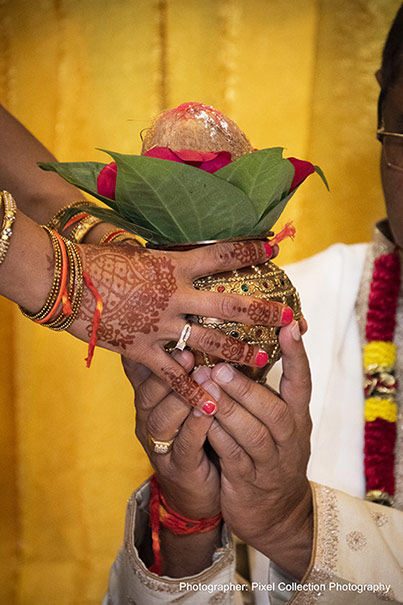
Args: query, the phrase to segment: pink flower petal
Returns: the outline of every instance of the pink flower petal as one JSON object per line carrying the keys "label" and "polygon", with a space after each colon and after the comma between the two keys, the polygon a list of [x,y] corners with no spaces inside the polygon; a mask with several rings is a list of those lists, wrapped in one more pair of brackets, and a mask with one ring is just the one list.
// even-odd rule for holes
{"label": "pink flower petal", "polygon": [[102,169],[98,176],[97,181],[97,189],[98,193],[110,199],[115,199],[115,193],[117,173],[117,166],[115,162],[111,162]]}
{"label": "pink flower petal", "polygon": [[311,174],[315,171],[314,165],[307,161],[302,160],[292,157],[287,158],[291,163],[294,166],[295,172],[291,186],[289,192],[290,194],[297,187]]}
{"label": "pink flower petal", "polygon": [[185,162],[178,156],[176,152],[172,151],[169,147],[153,147],[147,151],[144,155],[147,157],[151,157],[173,161],[181,163]]}
{"label": "pink flower petal", "polygon": [[185,149],[174,151],[167,147],[154,147],[146,152],[144,155],[148,157],[152,157],[174,161],[187,164],[201,169],[207,172],[212,173],[218,170],[231,162],[231,153],[226,151],[212,152],[205,152],[194,150],[189,150]]}

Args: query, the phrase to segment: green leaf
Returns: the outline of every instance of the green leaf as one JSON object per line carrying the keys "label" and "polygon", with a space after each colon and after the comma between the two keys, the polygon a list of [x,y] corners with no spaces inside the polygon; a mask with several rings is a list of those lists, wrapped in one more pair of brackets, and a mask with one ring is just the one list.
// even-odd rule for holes
{"label": "green leaf", "polygon": [[118,174],[115,193],[119,213],[128,220],[132,220],[134,206],[148,224],[150,229],[158,230],[165,240],[179,243],[209,239],[215,239],[248,235],[258,218],[253,205],[246,195],[237,187],[213,175],[194,167],[185,164],[149,157],[118,154],[114,152],[108,152],[118,164]]}
{"label": "green leaf", "polygon": [[128,221],[112,209],[90,206],[92,207],[84,206],[82,207],[76,207],[66,210],[66,211],[61,222],[61,228],[76,214],[82,211],[86,212],[101,219],[105,222],[110,223],[118,228],[125,230],[140,236],[154,244],[170,243],[167,241],[162,240],[160,235],[158,232],[145,228],[141,225]]}
{"label": "green leaf", "polygon": [[97,179],[100,172],[106,165],[98,162],[73,162],[61,163],[63,162],[47,163],[39,162],[38,166],[46,171],[51,171],[56,173],[71,184],[92,195],[114,209],[116,209],[116,205],[114,201],[97,193]]}
{"label": "green leaf", "polygon": [[314,168],[315,168],[315,172],[319,175],[326,187],[329,192],[330,190],[329,185],[324,173],[321,168],[317,165],[315,165]]}
{"label": "green leaf", "polygon": [[240,188],[248,197],[254,205],[259,221],[266,212],[268,205],[277,205],[290,190],[295,170],[291,163],[282,157],[283,148],[278,147],[259,150],[244,156],[217,171],[215,175]]}

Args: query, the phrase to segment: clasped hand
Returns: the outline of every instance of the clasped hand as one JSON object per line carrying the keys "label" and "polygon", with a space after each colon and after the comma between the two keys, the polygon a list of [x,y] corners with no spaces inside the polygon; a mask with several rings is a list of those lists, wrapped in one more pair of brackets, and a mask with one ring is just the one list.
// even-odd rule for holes
{"label": "clasped hand", "polygon": [[[283,370],[279,395],[249,379],[228,364],[219,364],[212,370],[201,366],[193,374],[194,379],[220,403],[215,418],[209,418],[194,410],[190,414],[187,405],[159,379],[144,368],[126,361],[125,370],[136,390],[136,433],[143,445],[157,474],[165,497],[170,506],[185,516],[196,519],[216,514],[220,509],[229,528],[249,545],[262,552],[288,573],[301,579],[309,565],[312,543],[312,496],[306,472],[310,451],[309,443],[311,422],[308,409],[311,389],[309,366],[301,338],[298,324],[294,321],[280,330]],[[148,436],[163,440],[174,438],[172,451],[165,455],[153,453]],[[202,448],[206,437],[219,456],[221,469],[220,473]],[[192,366],[192,357],[189,350],[177,355],[177,360],[188,371]]]}

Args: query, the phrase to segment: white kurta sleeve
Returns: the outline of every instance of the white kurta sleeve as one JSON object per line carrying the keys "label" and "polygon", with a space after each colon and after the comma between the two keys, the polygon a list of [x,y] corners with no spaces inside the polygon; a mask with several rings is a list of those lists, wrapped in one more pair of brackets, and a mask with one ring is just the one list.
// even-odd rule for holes
{"label": "white kurta sleeve", "polygon": [[290,603],[294,605],[304,605],[308,603],[352,605],[356,604],[369,605],[379,605],[380,601],[395,603],[403,603],[403,515],[401,511],[362,500],[324,486],[312,483],[314,497],[315,519],[314,547],[310,567],[302,581],[305,590],[295,591]]}
{"label": "white kurta sleeve", "polygon": [[125,527],[124,543],[111,569],[108,590],[103,601],[103,605],[147,605],[175,603],[179,602],[191,605],[205,605],[209,603],[220,603],[231,604],[237,601],[235,593],[241,592],[234,581],[235,571],[234,551],[231,538],[224,526],[222,538],[222,546],[215,551],[211,566],[199,574],[194,576],[179,579],[155,575],[147,569],[139,556],[137,546],[141,542],[148,527],[148,507],[150,495],[149,481],[147,481],[134,492],[128,503]]}

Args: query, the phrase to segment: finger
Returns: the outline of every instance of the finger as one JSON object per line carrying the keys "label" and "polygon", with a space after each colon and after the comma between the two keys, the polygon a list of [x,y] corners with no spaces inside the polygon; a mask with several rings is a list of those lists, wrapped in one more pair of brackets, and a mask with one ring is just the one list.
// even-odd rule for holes
{"label": "finger", "polygon": [[214,398],[210,395],[170,356],[161,349],[157,349],[152,359],[148,364],[155,374],[167,383],[171,389],[177,393],[192,406],[197,408],[205,414],[211,416],[217,411],[217,403]]}
{"label": "finger", "polygon": [[219,388],[217,384],[208,379],[202,386],[219,401],[219,408],[216,415],[216,419],[225,430],[245,451],[255,463],[267,462],[276,458],[275,444],[267,426],[243,406]]}
{"label": "finger", "polygon": [[302,340],[299,326],[297,322],[293,321],[290,325],[280,330],[279,339],[282,355],[283,374],[280,384],[280,394],[282,398],[288,405],[295,416],[305,416],[308,412],[309,403],[311,394],[311,380],[309,364]]}
{"label": "finger", "polygon": [[209,430],[214,418],[206,416],[194,408],[193,411],[188,415],[175,439],[172,454],[172,461],[179,467],[186,471],[190,471],[199,465],[205,453],[203,447],[205,441]]}
{"label": "finger", "polygon": [[[135,394],[135,403],[136,409],[146,410],[150,410],[158,404],[171,390],[168,383],[159,376],[155,374],[151,374],[149,378],[139,385]],[[183,367],[185,372],[191,370],[193,366],[194,360],[193,356],[190,351],[185,350],[181,352],[177,350],[172,353],[172,356],[175,364]]]}
{"label": "finger", "polygon": [[237,442],[219,423],[215,418],[208,432],[208,440],[220,459],[220,463],[223,474],[230,480],[238,481],[240,475],[245,475],[253,479],[254,465],[251,459],[244,449]]}
{"label": "finger", "polygon": [[193,279],[200,277],[213,274],[257,264],[261,264],[272,258],[272,246],[266,241],[244,241],[240,242],[224,243],[206,246],[183,253],[187,255],[186,262],[187,268],[187,275]]}
{"label": "finger", "polygon": [[217,329],[202,327],[192,322],[190,336],[187,343],[192,349],[212,354],[220,358],[240,364],[245,365],[261,367],[265,366],[268,361],[268,354],[256,345],[251,345],[240,339],[237,339],[227,335]]}
{"label": "finger", "polygon": [[[266,426],[275,442],[279,444],[285,443],[295,435],[295,423],[292,415],[286,403],[279,397],[268,389],[252,380],[228,364],[219,364],[212,369],[212,379],[219,384],[222,390],[234,400],[243,406],[248,412],[254,416]],[[220,410],[222,405],[222,400],[220,397]]]}
{"label": "finger", "polygon": [[[147,416],[147,426],[142,433],[151,434],[156,440],[169,440],[175,435],[189,414],[189,406],[178,394],[170,392],[165,398],[161,400],[159,404],[155,406]],[[195,370],[192,375],[195,381],[199,383],[203,380],[204,370],[209,368],[200,367]],[[195,409],[194,411],[200,415],[202,413]],[[203,414],[203,418],[209,418]]]}
{"label": "finger", "polygon": [[124,356],[121,356],[122,365],[126,375],[133,387],[135,389],[150,376],[151,372],[148,368],[141,364],[135,362]]}
{"label": "finger", "polygon": [[204,291],[201,297],[199,291],[189,289],[186,298],[186,313],[196,315],[198,315],[243,323],[248,325],[281,326],[285,325],[291,322],[293,318],[293,312],[291,308],[279,302],[250,297],[244,295]]}
{"label": "finger", "polygon": [[308,324],[307,321],[303,315],[299,321],[300,332],[302,336],[303,335],[307,332],[308,328]]}

